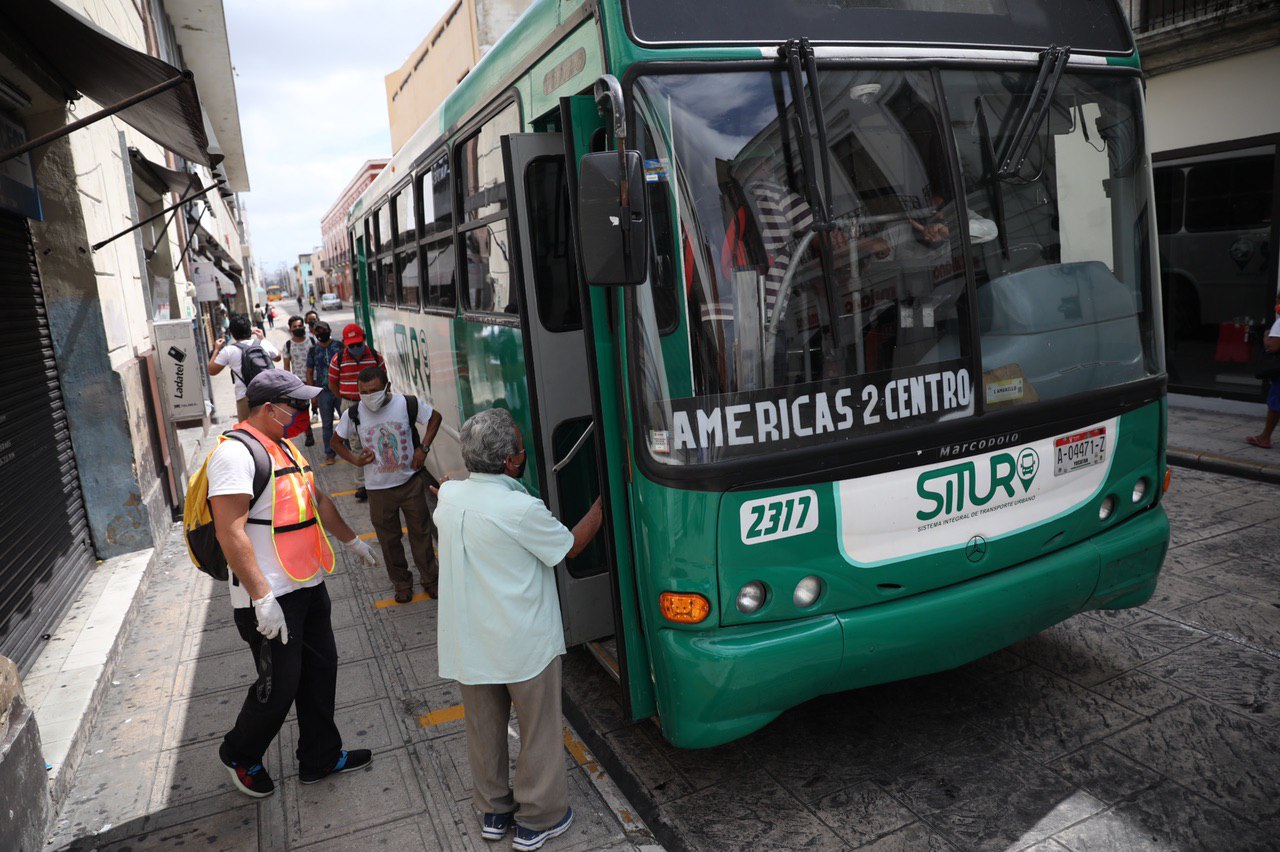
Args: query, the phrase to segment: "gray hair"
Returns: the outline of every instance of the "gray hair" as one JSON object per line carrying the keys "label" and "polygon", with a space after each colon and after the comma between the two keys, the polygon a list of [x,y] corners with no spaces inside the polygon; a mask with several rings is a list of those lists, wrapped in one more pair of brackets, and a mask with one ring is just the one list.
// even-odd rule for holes
{"label": "gray hair", "polygon": [[504,473],[506,457],[515,455],[518,451],[516,425],[509,411],[498,407],[476,413],[463,424],[460,434],[461,449],[465,466],[473,473]]}

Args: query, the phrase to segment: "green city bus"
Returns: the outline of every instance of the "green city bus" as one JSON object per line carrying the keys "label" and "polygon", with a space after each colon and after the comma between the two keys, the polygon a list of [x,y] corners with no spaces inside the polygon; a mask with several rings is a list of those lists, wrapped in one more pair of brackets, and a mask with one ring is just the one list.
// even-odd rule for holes
{"label": "green city bus", "polygon": [[571,525],[602,492],[607,525],[594,548],[556,568],[567,642],[588,647],[616,676],[633,719],[655,718],[673,745],[706,748],[752,733],[795,705],[819,695],[955,668],[1085,611],[1136,606],[1151,597],[1167,547],[1166,390],[1150,162],[1144,132],[1142,78],[1132,36],[1117,0],[762,0],[693,4],[664,0],[536,0],[357,200],[348,220],[358,280],[357,317],[386,357],[395,388],[427,398],[445,420],[428,462],[436,476],[464,476],[457,429],[473,412],[500,405],[514,413],[530,453],[524,484]]}

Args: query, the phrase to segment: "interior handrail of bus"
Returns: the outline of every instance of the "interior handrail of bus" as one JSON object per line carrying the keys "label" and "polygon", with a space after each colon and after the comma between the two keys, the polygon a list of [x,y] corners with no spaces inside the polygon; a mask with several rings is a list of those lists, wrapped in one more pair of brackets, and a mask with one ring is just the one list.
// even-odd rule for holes
{"label": "interior handrail of bus", "polygon": [[557,474],[571,462],[585,444],[587,439],[592,433],[594,429],[594,421],[591,421],[578,440],[565,457],[553,466],[552,473]]}

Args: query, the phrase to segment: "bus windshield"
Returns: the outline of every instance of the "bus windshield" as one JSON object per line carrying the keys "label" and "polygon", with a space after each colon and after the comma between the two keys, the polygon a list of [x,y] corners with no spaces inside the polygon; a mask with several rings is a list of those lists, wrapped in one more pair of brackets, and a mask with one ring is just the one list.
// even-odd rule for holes
{"label": "bus windshield", "polygon": [[[1001,168],[1037,83],[1035,71],[822,68],[814,81],[765,70],[641,77],[634,87],[651,213],[651,281],[636,293],[636,375],[642,411],[642,436],[654,461],[667,465],[709,462],[856,439],[866,435],[1079,395],[1152,376],[1162,371],[1152,299],[1151,219],[1138,81],[1134,77],[1064,74],[1045,118],[1022,133],[1024,156],[1016,168]],[[802,124],[821,113],[823,134]]]}

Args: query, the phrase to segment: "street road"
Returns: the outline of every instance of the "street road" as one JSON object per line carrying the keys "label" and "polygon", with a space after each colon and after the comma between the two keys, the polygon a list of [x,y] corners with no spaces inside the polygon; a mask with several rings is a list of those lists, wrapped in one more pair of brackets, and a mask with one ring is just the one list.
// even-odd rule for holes
{"label": "street road", "polygon": [[627,793],[668,848],[698,850],[751,849],[999,850],[1280,849],[1280,561],[1280,490],[1276,486],[1177,468],[1166,504],[1173,524],[1172,545],[1155,597],[1141,609],[1083,615],[957,671],[813,700],[744,740],[710,750],[682,751],[667,745],[653,723],[624,724],[616,686],[588,656],[577,651],[565,669],[566,690],[594,733],[585,736]]}

